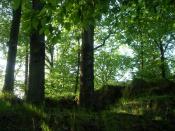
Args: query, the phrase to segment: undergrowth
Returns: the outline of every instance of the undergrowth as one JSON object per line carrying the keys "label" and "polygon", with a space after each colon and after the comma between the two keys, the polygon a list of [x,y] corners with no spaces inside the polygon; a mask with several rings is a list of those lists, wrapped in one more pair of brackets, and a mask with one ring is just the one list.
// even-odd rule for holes
{"label": "undergrowth", "polygon": [[[42,106],[36,106],[22,102],[18,102],[18,100],[15,96],[7,95],[0,95],[0,130],[23,130],[21,131],[29,130],[36,131],[40,130],[45,131],[133,131],[139,131],[143,130],[150,131],[171,131],[175,129],[174,116],[175,112],[174,103],[175,97],[167,95],[157,96],[154,95],[145,97],[146,96],[142,96],[135,98],[126,98],[122,97],[116,104],[110,106],[104,110],[97,111],[85,109],[80,107],[70,105],[64,108],[64,105],[60,105],[60,101],[65,100],[70,100],[76,98],[71,96],[66,96],[62,99],[60,98],[59,100],[52,98],[49,100],[54,100],[53,105],[46,104]],[[68,101],[66,104],[70,104]]]}

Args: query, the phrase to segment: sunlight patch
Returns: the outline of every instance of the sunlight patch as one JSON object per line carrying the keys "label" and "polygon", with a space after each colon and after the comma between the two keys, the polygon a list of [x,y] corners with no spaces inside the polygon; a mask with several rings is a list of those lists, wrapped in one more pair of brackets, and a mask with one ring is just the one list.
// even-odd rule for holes
{"label": "sunlight patch", "polygon": [[134,52],[131,48],[126,45],[121,45],[118,50],[119,54],[125,56],[133,58],[134,56]]}

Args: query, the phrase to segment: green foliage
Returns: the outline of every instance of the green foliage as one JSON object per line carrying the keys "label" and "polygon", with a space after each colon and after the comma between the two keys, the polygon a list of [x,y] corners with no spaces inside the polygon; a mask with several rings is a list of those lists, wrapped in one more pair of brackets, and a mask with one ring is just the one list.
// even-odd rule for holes
{"label": "green foliage", "polygon": [[51,131],[51,130],[45,122],[44,121],[41,125],[41,127],[42,131]]}
{"label": "green foliage", "polygon": [[[121,8],[121,14],[119,14],[119,22],[120,20],[119,26],[123,31],[121,35],[121,36],[125,36],[127,37],[121,39],[133,48],[136,54],[136,65],[139,70],[139,76],[143,75],[142,77],[146,79],[158,78],[159,75],[160,77],[160,67],[162,63],[160,59],[162,53],[167,54],[164,56],[166,60],[167,59],[164,63],[166,67],[166,72],[167,72],[170,65],[168,59],[170,58],[170,54],[168,52],[173,48],[171,45],[171,42],[167,40],[167,36],[171,36],[171,35],[174,30],[173,25],[174,21],[173,19],[174,15],[174,11],[170,9],[173,8],[169,2],[165,2],[159,1],[149,3],[149,4],[145,1],[140,1],[136,2],[131,2],[129,8],[127,4]],[[161,52],[161,46],[163,46],[163,50]],[[167,77],[168,77],[169,72],[167,73]],[[156,5],[155,7],[152,5]],[[171,47],[170,49],[169,46],[171,46]],[[171,16],[169,14],[170,12]]]}
{"label": "green foliage", "polygon": [[109,81],[110,80],[115,80],[116,72],[117,72],[117,68],[119,65],[119,60],[117,55],[115,56],[113,55],[112,57],[111,53],[105,52],[106,51],[101,51],[100,53],[99,51],[99,55],[98,53],[95,58],[96,58],[95,61],[95,81],[97,85],[95,86],[100,87],[103,85],[107,84]]}
{"label": "green foliage", "polygon": [[[46,93],[49,95],[55,95],[57,96],[61,94],[68,93],[74,93],[74,92],[76,77],[78,63],[77,62],[77,56],[79,48],[78,41],[74,38],[76,38],[76,32],[75,34],[73,30],[70,35],[66,30],[63,29],[61,34],[60,34],[59,38],[55,38],[59,40],[59,45],[55,43],[54,48],[54,66],[52,67],[49,66],[49,62],[47,63],[47,67],[49,67],[49,74],[47,75],[46,84]],[[48,44],[48,48],[52,46],[53,43],[51,39],[51,45]],[[49,58],[49,53],[48,56]]]}
{"label": "green foliage", "polygon": [[18,9],[22,2],[22,0],[13,0],[12,3],[12,7],[14,10]]}
{"label": "green foliage", "polygon": [[[22,1],[22,18],[16,63],[16,89],[24,86],[22,78],[18,79],[18,75],[24,76],[24,70],[23,68],[27,45],[30,41],[29,40],[30,33],[42,25],[42,29],[38,31],[45,34],[46,44],[46,70],[45,95],[50,98],[45,99],[45,105],[37,107],[26,103],[13,95],[6,94],[0,95],[0,130],[44,130],[48,131],[55,130],[64,130],[81,131],[88,130],[103,131],[123,130],[121,131],[142,130],[175,130],[175,126],[170,122],[174,122],[175,110],[174,103],[175,99],[173,95],[175,94],[174,82],[162,79],[161,65],[162,66],[161,56],[164,55],[165,60],[163,63],[165,67],[167,79],[174,79],[173,75],[175,67],[174,52],[175,32],[175,15],[174,4],[172,0],[117,0],[102,0],[91,0],[87,1],[83,0],[59,0],[42,0],[43,7],[41,11],[32,10],[31,1],[25,0],[15,0],[11,1],[1,0],[0,5],[0,50],[3,58],[7,58],[7,46],[12,15],[12,9],[17,9]],[[78,100],[78,95],[73,94],[77,83],[76,79],[78,70],[78,54],[81,44],[81,30],[90,25],[95,25],[94,48],[94,56],[95,88],[100,90],[95,91],[97,99],[94,97],[95,104],[100,107],[107,106],[106,110],[98,112],[81,108],[77,106]],[[125,86],[124,91],[124,96],[114,105],[115,100],[121,92],[115,88],[103,88],[106,84],[117,83],[122,80],[121,85]],[[120,51],[121,46],[129,48],[128,52],[124,50]],[[1,83],[3,80],[3,70],[1,70],[0,75]],[[128,79],[134,80],[128,84],[123,82]],[[101,45],[100,48],[96,49],[99,45]]]}

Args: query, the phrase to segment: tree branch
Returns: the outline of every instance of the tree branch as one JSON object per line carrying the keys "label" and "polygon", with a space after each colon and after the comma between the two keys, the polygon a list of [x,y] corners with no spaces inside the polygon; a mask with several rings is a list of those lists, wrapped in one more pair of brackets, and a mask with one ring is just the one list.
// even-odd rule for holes
{"label": "tree branch", "polygon": [[48,56],[46,54],[45,57],[46,62],[50,63],[48,64],[51,65],[51,62]]}
{"label": "tree branch", "polygon": [[[168,45],[172,42],[167,42],[167,43],[164,50],[165,50],[165,53],[168,47]],[[175,41],[175,37],[174,34],[171,34],[170,37],[172,37],[172,40],[168,40],[171,41],[174,39]]]}
{"label": "tree branch", "polygon": [[115,33],[115,31],[112,31],[110,30],[108,35],[104,38],[102,44],[97,46],[97,47],[94,48],[94,50],[98,50],[96,49],[100,48],[105,45],[108,38],[110,38],[111,35]]}

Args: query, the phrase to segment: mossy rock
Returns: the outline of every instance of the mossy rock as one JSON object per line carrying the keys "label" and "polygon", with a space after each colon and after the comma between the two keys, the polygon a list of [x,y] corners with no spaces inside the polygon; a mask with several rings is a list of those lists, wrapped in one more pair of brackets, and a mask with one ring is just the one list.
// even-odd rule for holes
{"label": "mossy rock", "polygon": [[63,97],[58,99],[54,98],[48,98],[50,97],[45,98],[45,106],[51,108],[59,107],[60,108],[72,108],[78,105],[77,104],[77,103],[74,96],[69,96],[71,97]]}
{"label": "mossy rock", "polygon": [[117,101],[122,97],[122,91],[124,88],[125,87],[110,85],[104,85],[102,88],[96,91],[95,91],[94,95],[95,93],[95,104],[94,102],[95,108],[99,109],[103,109],[109,105],[113,104]]}
{"label": "mossy rock", "polygon": [[150,90],[151,86],[146,80],[142,79],[135,78],[128,87],[125,88],[124,92],[124,96],[127,97],[133,97],[141,95],[149,90]]}
{"label": "mossy rock", "polygon": [[151,95],[152,94],[159,95],[171,94],[175,94],[175,83],[169,80],[163,79],[161,79],[157,81],[152,83],[153,88],[150,90]]}

